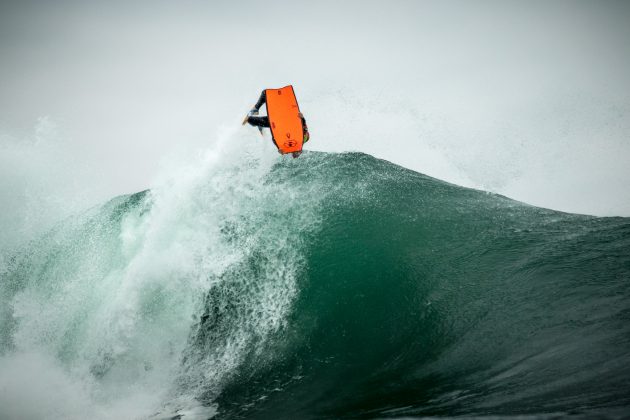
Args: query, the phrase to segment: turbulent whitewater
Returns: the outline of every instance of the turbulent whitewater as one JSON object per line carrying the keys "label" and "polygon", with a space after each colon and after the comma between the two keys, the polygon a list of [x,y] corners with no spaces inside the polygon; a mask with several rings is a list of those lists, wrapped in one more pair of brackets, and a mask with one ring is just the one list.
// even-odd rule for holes
{"label": "turbulent whitewater", "polygon": [[630,407],[630,219],[583,216],[532,207],[501,196],[455,186],[360,153],[328,154],[311,152],[298,159],[251,156],[224,161],[216,156],[155,189],[117,198],[58,223],[45,234],[5,253],[0,261],[0,418],[243,418],[280,419],[514,415],[623,417]]}

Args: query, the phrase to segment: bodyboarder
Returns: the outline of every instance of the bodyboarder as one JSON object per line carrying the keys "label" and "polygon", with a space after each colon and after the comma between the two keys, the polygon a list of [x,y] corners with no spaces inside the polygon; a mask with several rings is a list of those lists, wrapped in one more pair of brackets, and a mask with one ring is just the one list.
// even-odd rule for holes
{"label": "bodyboarder", "polygon": [[[258,116],[261,107],[267,102],[266,94],[266,90],[263,90],[258,100],[252,109],[248,113],[243,122],[243,126],[246,122],[259,129],[262,134],[262,128],[270,128],[269,116]],[[310,138],[308,128],[303,114],[300,111],[298,114],[302,123],[303,133],[303,143],[306,143]],[[301,155],[301,149],[300,151],[292,152],[292,156],[295,158]],[[282,153],[280,149],[277,150]]]}

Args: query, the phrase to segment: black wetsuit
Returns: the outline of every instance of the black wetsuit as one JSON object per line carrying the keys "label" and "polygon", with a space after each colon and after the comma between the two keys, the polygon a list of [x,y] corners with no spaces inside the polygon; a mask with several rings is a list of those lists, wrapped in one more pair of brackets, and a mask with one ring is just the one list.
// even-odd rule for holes
{"label": "black wetsuit", "polygon": [[[269,120],[268,116],[250,116],[247,121],[249,124],[257,127],[268,128],[270,127]],[[252,110],[259,111],[262,105],[266,103],[266,90],[263,90],[257,102],[254,106]]]}

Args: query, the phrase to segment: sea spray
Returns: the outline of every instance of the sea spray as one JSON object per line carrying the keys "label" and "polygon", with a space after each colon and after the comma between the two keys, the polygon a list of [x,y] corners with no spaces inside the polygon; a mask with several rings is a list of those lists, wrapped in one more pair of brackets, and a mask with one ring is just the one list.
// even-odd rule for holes
{"label": "sea spray", "polygon": [[[19,365],[30,357],[43,371],[38,375],[26,375],[19,381],[10,381],[13,370],[0,370],[3,386],[12,388],[1,405],[6,415],[36,406],[42,395],[26,392],[35,380],[41,389],[64,383],[57,389],[80,389],[81,393],[45,399],[51,418],[130,417],[160,411],[163,406],[182,408],[167,401],[188,401],[189,408],[197,394],[220,391],[222,382],[234,372],[254,341],[262,341],[270,334],[281,329],[297,289],[295,284],[298,273],[303,270],[299,236],[317,224],[316,205],[322,194],[312,194],[309,188],[298,189],[268,177],[273,165],[292,164],[282,157],[239,153],[235,143],[240,139],[234,133],[225,132],[215,148],[207,152],[193,165],[184,166],[151,191],[118,198],[57,224],[52,230],[11,253],[2,275],[2,317],[0,321],[3,366]],[[249,297],[229,303],[242,309],[228,336],[194,349],[186,348],[198,333],[209,295],[237,286],[250,293]],[[247,272],[248,261],[258,256],[268,261],[265,270],[253,277]],[[292,231],[292,225],[301,225],[301,231]]]}

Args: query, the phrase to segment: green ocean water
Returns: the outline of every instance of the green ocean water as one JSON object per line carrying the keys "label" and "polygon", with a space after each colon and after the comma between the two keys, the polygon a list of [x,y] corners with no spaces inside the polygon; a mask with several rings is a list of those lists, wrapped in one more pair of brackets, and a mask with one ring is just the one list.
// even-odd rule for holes
{"label": "green ocean water", "polygon": [[[40,365],[32,380],[64,384],[46,408],[60,414],[49,418],[80,418],[87,413],[102,418],[216,418],[289,419],[524,416],[528,418],[585,417],[624,418],[630,410],[630,219],[569,214],[534,207],[497,195],[449,184],[360,153],[328,154],[312,152],[297,159],[245,159],[234,164],[208,164],[168,187],[118,198],[58,224],[49,233],[4,256],[0,302],[0,375],[12,372],[11,366]],[[0,403],[0,414],[39,413],[14,399]],[[28,377],[18,386],[0,376],[0,383],[12,396],[32,392]]]}

